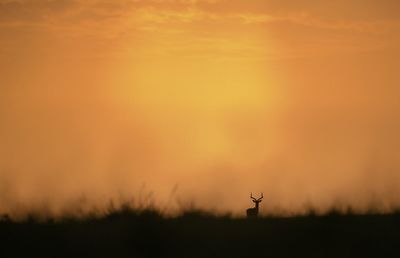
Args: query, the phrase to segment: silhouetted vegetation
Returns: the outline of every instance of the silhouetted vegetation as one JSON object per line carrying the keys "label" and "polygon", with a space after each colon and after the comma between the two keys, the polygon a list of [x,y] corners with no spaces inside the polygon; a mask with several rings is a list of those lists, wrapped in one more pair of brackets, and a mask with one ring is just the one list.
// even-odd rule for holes
{"label": "silhouetted vegetation", "polygon": [[179,217],[169,218],[154,210],[134,210],[125,208],[119,211],[114,211],[104,217],[93,216],[82,220],[71,218],[66,218],[58,221],[52,220],[41,221],[31,218],[22,222],[14,222],[4,217],[0,222],[1,257],[257,257],[400,257],[400,213],[385,215],[341,215],[334,212],[324,216],[311,215],[288,218],[268,217],[256,219],[238,219],[227,216],[217,216],[206,212],[193,210],[186,212]]}

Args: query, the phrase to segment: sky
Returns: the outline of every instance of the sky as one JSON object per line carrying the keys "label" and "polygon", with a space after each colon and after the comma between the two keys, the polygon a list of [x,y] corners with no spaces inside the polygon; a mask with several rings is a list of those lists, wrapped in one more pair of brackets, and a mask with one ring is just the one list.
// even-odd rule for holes
{"label": "sky", "polygon": [[400,2],[396,0],[339,0],[335,1],[307,0],[0,0],[0,212],[20,217],[33,212],[47,216],[82,215],[92,211],[105,212],[111,201],[116,207],[131,200],[136,206],[152,204],[170,214],[191,207],[244,215],[244,210],[252,205],[248,194],[263,192],[262,213],[282,215],[302,214],[311,208],[322,214],[333,208],[364,213],[373,210],[385,213],[400,208],[400,118],[398,113],[400,90]]}

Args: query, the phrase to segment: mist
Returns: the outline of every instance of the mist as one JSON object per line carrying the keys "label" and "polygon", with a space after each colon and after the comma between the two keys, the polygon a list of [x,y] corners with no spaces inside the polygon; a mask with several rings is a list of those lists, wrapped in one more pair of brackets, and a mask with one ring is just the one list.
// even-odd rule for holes
{"label": "mist", "polygon": [[[303,214],[311,209],[321,214],[334,209],[345,212],[351,210],[358,213],[396,211],[400,205],[400,121],[398,113],[400,105],[396,97],[400,94],[398,70],[400,51],[394,44],[398,39],[387,36],[398,27],[378,35],[362,30],[354,34],[334,28],[297,24],[304,34],[293,34],[293,23],[279,20],[267,25],[268,37],[256,38],[265,28],[257,26],[249,32],[247,23],[240,23],[235,31],[226,32],[223,39],[216,39],[228,21],[216,20],[215,34],[204,34],[203,23],[211,23],[195,19],[192,25],[168,20],[156,25],[162,28],[171,23],[171,30],[180,29],[189,31],[177,36],[165,35],[157,30],[141,32],[134,29],[115,32],[113,26],[105,28],[115,36],[94,35],[79,31],[74,21],[55,21],[65,26],[60,29],[27,26],[1,27],[2,36],[13,31],[14,46],[5,48],[0,63],[0,213],[19,218],[31,213],[45,216],[82,215],[93,213],[105,213],[112,203],[117,206],[129,203],[136,207],[150,205],[171,215],[190,207],[244,216],[244,210],[252,205],[248,195],[265,193],[261,208],[262,214],[285,215]],[[267,42],[271,51],[260,56],[260,47]],[[239,42],[225,47],[223,40]],[[84,24],[86,30],[94,28],[92,23]],[[134,19],[133,28],[143,25]],[[176,42],[183,44],[177,53]],[[229,21],[228,27],[240,21]],[[362,50],[353,50],[358,43]],[[37,36],[25,35],[26,30]],[[289,42],[299,43],[294,48]]]}

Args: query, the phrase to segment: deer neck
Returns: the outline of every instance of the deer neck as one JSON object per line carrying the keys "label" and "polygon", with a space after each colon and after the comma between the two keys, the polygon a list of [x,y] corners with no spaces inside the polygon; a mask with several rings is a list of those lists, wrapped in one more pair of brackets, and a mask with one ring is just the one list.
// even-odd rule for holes
{"label": "deer neck", "polygon": [[259,208],[259,203],[257,202],[255,202],[255,209],[258,210]]}

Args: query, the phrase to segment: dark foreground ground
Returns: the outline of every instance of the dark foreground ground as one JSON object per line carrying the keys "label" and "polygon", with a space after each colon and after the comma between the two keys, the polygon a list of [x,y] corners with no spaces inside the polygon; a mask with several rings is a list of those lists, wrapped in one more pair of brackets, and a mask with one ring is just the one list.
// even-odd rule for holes
{"label": "dark foreground ground", "polygon": [[0,257],[192,257],[346,257],[400,257],[400,213],[389,215],[342,215],[332,214],[320,217],[312,216],[289,218],[266,218],[251,220],[209,216],[196,212],[186,214],[178,218],[164,218],[155,212],[130,212],[114,213],[104,218],[82,220],[64,220],[60,222],[37,222],[33,220],[17,223],[3,220],[0,224]]}

